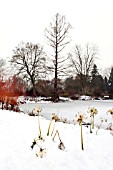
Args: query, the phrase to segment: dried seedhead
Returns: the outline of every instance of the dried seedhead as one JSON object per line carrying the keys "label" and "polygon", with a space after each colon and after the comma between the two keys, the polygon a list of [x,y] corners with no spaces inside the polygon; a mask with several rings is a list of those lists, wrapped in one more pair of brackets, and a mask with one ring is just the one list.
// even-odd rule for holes
{"label": "dried seedhead", "polygon": [[88,109],[90,110],[88,111],[91,115],[92,116],[96,115],[98,112],[98,110],[94,107]]}
{"label": "dried seedhead", "polygon": [[36,156],[42,158],[46,156],[46,149],[39,148],[41,149],[39,151],[36,155]]}
{"label": "dried seedhead", "polygon": [[60,122],[60,118],[54,113],[52,115],[52,120],[55,120],[55,122]]}
{"label": "dried seedhead", "polygon": [[112,115],[113,118],[113,108],[111,109],[110,109],[106,112],[109,113]]}
{"label": "dried seedhead", "polygon": [[85,114],[81,113],[80,112],[77,116],[77,121],[79,124],[80,125],[81,125],[83,121],[87,118]]}
{"label": "dried seedhead", "polygon": [[59,149],[64,151],[65,149],[64,143],[61,141],[60,140],[60,144],[58,146]]}
{"label": "dried seedhead", "polygon": [[39,114],[42,110],[42,108],[38,106],[38,107],[33,110],[34,113],[38,113]]}

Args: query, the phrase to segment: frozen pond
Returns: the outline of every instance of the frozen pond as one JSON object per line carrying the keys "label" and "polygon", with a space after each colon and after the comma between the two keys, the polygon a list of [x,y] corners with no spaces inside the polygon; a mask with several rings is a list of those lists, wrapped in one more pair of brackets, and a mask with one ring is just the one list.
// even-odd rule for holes
{"label": "frozen pond", "polygon": [[93,100],[84,101],[80,100],[75,100],[77,101],[71,101],[59,103],[32,103],[24,104],[20,106],[20,109],[26,113],[30,112],[35,108],[38,106],[40,106],[42,109],[41,115],[47,119],[51,119],[51,114],[54,113],[58,115],[61,119],[61,117],[69,119],[74,119],[76,114],[79,112],[86,113],[87,113],[88,109],[88,108],[93,107],[97,108],[98,112],[102,114],[100,115],[106,114],[106,113],[109,109],[113,108],[113,100],[99,100],[95,101]]}

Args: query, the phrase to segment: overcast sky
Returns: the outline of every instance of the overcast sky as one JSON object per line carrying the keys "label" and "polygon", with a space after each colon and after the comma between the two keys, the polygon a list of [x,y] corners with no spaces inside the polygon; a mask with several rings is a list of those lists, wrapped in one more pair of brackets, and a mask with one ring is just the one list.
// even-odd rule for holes
{"label": "overcast sky", "polygon": [[99,56],[100,60],[98,61],[99,67],[102,66],[102,68],[110,67],[113,63],[113,0],[0,0],[0,57],[7,57],[11,56],[13,49],[22,41],[27,42],[27,41],[35,43],[42,42],[45,40],[44,33],[44,29],[49,26],[49,24],[56,13],[60,13],[61,15],[65,15],[67,20],[71,24],[73,28],[71,33],[73,44],[79,44],[83,45],[87,43],[87,42],[97,44],[99,48]]}

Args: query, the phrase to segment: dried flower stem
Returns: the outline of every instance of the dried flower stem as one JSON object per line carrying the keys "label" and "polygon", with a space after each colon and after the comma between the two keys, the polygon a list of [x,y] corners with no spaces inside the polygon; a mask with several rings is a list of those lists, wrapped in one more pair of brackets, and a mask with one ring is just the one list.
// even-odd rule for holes
{"label": "dried flower stem", "polygon": [[83,140],[82,127],[82,123],[80,123],[81,131],[81,147],[83,151],[84,149],[83,144]]}
{"label": "dried flower stem", "polygon": [[83,143],[83,139],[82,126],[83,121],[84,117],[84,115],[83,114],[79,114],[78,117],[77,122],[79,123],[80,129],[81,142],[81,146],[82,150],[84,150]]}
{"label": "dried flower stem", "polygon": [[102,124],[102,121],[101,124],[96,128],[98,128],[96,132],[96,136]]}
{"label": "dried flower stem", "polygon": [[49,136],[50,128],[52,123],[52,119],[49,124],[48,129],[47,136]]}
{"label": "dried flower stem", "polygon": [[38,122],[39,134],[40,134],[39,137],[41,140],[42,136],[40,124],[40,120],[39,116],[40,114],[39,113],[41,112],[38,112]]}
{"label": "dried flower stem", "polygon": [[55,122],[52,130],[51,135],[52,136],[53,135],[55,127]]}
{"label": "dried flower stem", "polygon": [[93,130],[94,128],[94,117],[98,112],[98,110],[97,109],[93,107],[94,108],[89,108],[89,111],[91,119],[91,126]]}
{"label": "dried flower stem", "polygon": [[92,133],[92,128],[90,123],[90,133]]}
{"label": "dried flower stem", "polygon": [[92,116],[92,129],[94,129],[94,113]]}
{"label": "dried flower stem", "polygon": [[58,134],[58,137],[61,143],[60,135],[57,129],[56,132],[53,138],[53,142],[54,140],[56,135]]}

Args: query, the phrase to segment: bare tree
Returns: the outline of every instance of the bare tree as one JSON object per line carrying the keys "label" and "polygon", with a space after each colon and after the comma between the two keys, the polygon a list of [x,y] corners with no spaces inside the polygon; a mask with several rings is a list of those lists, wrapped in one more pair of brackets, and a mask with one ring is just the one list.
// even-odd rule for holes
{"label": "bare tree", "polygon": [[67,60],[67,57],[64,57],[61,52],[62,52],[66,45],[69,44],[70,40],[70,37],[69,39],[68,34],[71,28],[71,26],[70,24],[66,22],[66,20],[65,16],[61,16],[61,15],[57,13],[54,18],[53,20],[54,21],[50,23],[50,28],[45,30],[45,35],[47,39],[49,42],[50,47],[52,47],[54,54],[52,56],[52,65],[48,67],[49,70],[54,72],[54,95],[53,100],[55,101],[59,100],[58,85],[58,77],[62,74],[64,74],[64,70],[66,69],[65,61]]}
{"label": "bare tree", "polygon": [[1,79],[3,75],[5,70],[5,60],[1,58],[0,61],[0,77]]}
{"label": "bare tree", "polygon": [[45,64],[46,60],[45,58],[45,54],[43,50],[43,47],[40,45],[39,44],[25,43],[22,42],[22,43],[18,45],[14,51],[14,55],[12,57],[11,61],[10,61],[14,66],[15,67],[17,72],[16,74],[20,75],[28,81],[30,81],[33,89],[33,93],[35,97],[36,95],[36,87],[35,85],[39,78],[43,75],[44,75],[45,71]]}
{"label": "bare tree", "polygon": [[70,67],[73,68],[73,72],[79,77],[79,79],[82,89],[82,93],[85,94],[86,92],[86,86],[89,78],[90,72],[94,64],[94,60],[95,61],[98,50],[97,46],[96,45],[86,44],[84,51],[80,45],[76,45],[73,52],[69,54],[70,60]]}

